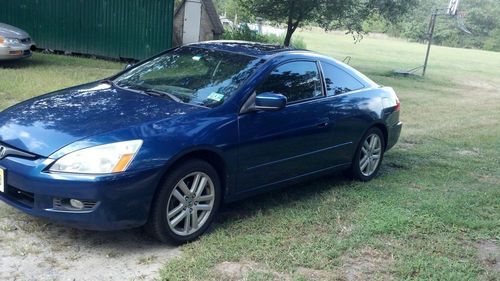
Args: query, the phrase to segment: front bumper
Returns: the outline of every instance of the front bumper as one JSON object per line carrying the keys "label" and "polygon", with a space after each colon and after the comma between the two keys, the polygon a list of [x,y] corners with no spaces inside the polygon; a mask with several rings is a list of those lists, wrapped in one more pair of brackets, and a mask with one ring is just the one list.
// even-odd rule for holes
{"label": "front bumper", "polygon": [[9,46],[0,46],[0,61],[13,60],[26,58],[31,56],[32,54],[31,50],[32,44],[19,44],[21,45]]}
{"label": "front bumper", "polygon": [[[8,157],[0,161],[0,168],[4,169],[5,175],[5,192],[0,194],[0,200],[24,212],[37,217],[41,217],[57,221],[67,225],[79,228],[94,230],[113,230],[137,227],[143,225],[147,220],[151,204],[155,190],[161,176],[161,171],[157,169],[131,172],[121,174],[96,176],[92,175],[78,175],[46,173],[42,170],[53,160],[47,159],[30,160],[12,157]],[[67,199],[74,199],[96,203],[92,207],[84,210],[61,210],[58,204]]]}

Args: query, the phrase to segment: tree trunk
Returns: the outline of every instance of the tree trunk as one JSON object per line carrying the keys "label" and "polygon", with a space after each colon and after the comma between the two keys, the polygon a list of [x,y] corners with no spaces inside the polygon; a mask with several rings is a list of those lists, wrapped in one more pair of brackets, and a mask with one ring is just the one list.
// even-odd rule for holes
{"label": "tree trunk", "polygon": [[290,45],[292,36],[294,31],[290,29],[288,29],[286,34],[284,42],[284,46],[289,47]]}
{"label": "tree trunk", "polygon": [[285,38],[284,42],[284,46],[289,47],[291,43],[291,39],[293,34],[296,30],[299,24],[299,21],[296,21],[295,23],[290,19],[288,22],[287,32]]}

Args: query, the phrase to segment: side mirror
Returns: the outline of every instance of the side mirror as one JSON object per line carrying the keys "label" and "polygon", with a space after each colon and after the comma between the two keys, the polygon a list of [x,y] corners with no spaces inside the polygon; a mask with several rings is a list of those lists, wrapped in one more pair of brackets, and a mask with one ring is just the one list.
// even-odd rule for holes
{"label": "side mirror", "polygon": [[128,64],[124,67],[124,70],[126,70],[134,66],[135,65],[130,63]]}
{"label": "side mirror", "polygon": [[280,94],[277,94],[269,92],[265,92],[260,94],[255,97],[255,105],[254,110],[273,111],[279,110],[285,107],[287,103],[287,99],[284,95]]}

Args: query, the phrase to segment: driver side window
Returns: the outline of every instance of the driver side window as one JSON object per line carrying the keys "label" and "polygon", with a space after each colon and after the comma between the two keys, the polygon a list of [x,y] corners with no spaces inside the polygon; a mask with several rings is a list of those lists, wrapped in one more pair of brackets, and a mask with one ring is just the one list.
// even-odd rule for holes
{"label": "driver side window", "polygon": [[256,94],[258,95],[265,92],[269,92],[286,95],[289,104],[290,103],[322,96],[323,95],[320,77],[316,62],[302,61],[297,61],[284,64],[273,70],[267,78],[256,90]]}

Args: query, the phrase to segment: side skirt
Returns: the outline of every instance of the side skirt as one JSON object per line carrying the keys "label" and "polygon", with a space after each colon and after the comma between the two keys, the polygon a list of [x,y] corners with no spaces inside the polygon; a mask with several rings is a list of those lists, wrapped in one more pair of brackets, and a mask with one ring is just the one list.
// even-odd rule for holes
{"label": "side skirt", "polygon": [[264,185],[248,190],[234,194],[229,195],[224,199],[224,203],[228,203],[240,200],[249,197],[268,192],[305,181],[309,179],[313,179],[330,174],[334,172],[349,168],[351,165],[351,163],[345,163],[320,170],[296,176],[291,178],[268,184]]}

